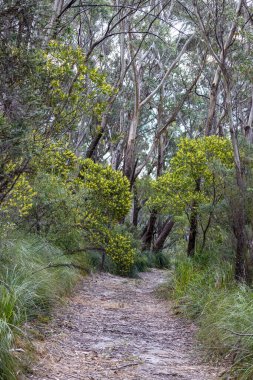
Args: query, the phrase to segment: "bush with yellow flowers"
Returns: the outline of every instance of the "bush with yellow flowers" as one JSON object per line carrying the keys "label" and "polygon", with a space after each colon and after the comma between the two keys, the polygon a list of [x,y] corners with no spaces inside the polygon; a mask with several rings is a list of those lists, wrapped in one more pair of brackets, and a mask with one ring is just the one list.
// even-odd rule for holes
{"label": "bush with yellow flowers", "polygon": [[[13,140],[16,149],[24,145],[23,137],[33,128],[43,134],[46,138],[57,137],[64,132],[75,129],[83,115],[93,115],[99,120],[107,105],[107,98],[116,91],[107,81],[106,76],[92,63],[87,64],[84,50],[66,39],[62,41],[52,40],[40,47],[25,49],[21,46],[10,47],[2,54],[1,59],[7,54],[9,61],[13,63],[16,83],[10,83],[10,91],[16,91],[16,96],[19,100],[19,107],[14,111],[16,121],[11,125],[11,130],[8,135],[16,134],[17,139]],[[23,111],[24,115],[18,111],[20,106]],[[8,145],[12,145],[12,142],[8,141]]]}
{"label": "bush with yellow flowers", "polygon": [[214,195],[218,201],[224,190],[224,181],[222,167],[229,170],[233,168],[233,158],[231,142],[226,138],[214,136],[195,139],[184,138],[180,140],[177,151],[170,163],[170,170],[152,183],[153,193],[149,201],[149,205],[162,212],[172,212],[178,214],[191,209],[192,205],[202,205],[217,201],[213,199]]}
{"label": "bush with yellow flowers", "polygon": [[108,255],[112,261],[115,265],[117,273],[123,275],[129,274],[133,265],[136,253],[136,250],[133,245],[133,241],[132,236],[128,233],[119,229],[117,223],[113,223],[107,218],[97,210],[94,213],[86,212],[83,219],[82,223],[82,227],[86,232],[86,240],[93,244],[100,249],[102,249],[106,255]]}
{"label": "bush with yellow flowers", "polygon": [[88,191],[90,195],[89,200],[90,208],[97,209],[111,221],[109,222],[118,222],[123,218],[124,218],[129,211],[131,206],[131,197],[129,181],[121,172],[113,169],[109,166],[105,166],[95,163],[91,159],[81,160],[81,169],[79,177],[79,184]]}
{"label": "bush with yellow flowers", "polygon": [[85,63],[85,55],[83,50],[79,46],[74,47],[65,43],[54,40],[51,40],[45,50],[37,50],[37,60],[42,63],[37,66],[37,75],[41,78],[48,84],[48,88],[45,93],[45,97],[44,101],[52,113],[51,120],[47,128],[50,133],[54,132],[58,133],[66,127],[73,129],[79,121],[83,114],[95,114],[98,120],[99,120],[107,104],[106,97],[110,96],[115,90],[112,86],[107,83],[105,75],[101,74],[96,67],[88,67]]}
{"label": "bush with yellow flowers", "polygon": [[[45,236],[51,243],[69,251],[81,250],[88,246],[101,251],[108,255],[115,264],[119,273],[124,274],[130,270],[135,253],[130,235],[125,234],[117,228],[129,211],[131,206],[131,195],[129,181],[120,171],[113,170],[111,166],[95,163],[90,159],[78,158],[65,141],[60,141],[44,144],[43,137],[36,134],[37,139],[34,143],[28,171],[17,175],[15,186],[11,189],[2,206],[2,210],[13,219],[19,223],[21,217],[24,226],[26,224],[28,229]],[[14,162],[9,168],[10,174],[15,172]]]}
{"label": "bush with yellow flowers", "polygon": [[69,148],[68,144],[63,141],[59,141],[55,143],[48,144],[47,146],[43,147],[42,141],[38,140],[35,147],[34,158],[32,162],[32,167],[35,172],[43,172],[51,174],[57,176],[62,180],[66,181],[66,185],[77,175],[79,168],[79,160],[75,153]]}
{"label": "bush with yellow flowers", "polygon": [[27,173],[19,173],[16,169],[19,165],[12,162],[5,166],[5,176],[12,176],[12,181],[8,183],[6,190],[6,196],[2,198],[1,205],[1,210],[4,214],[5,218],[9,219],[12,214],[17,214],[20,218],[28,215],[33,205],[33,201],[35,196],[36,196],[36,192],[31,185]]}
{"label": "bush with yellow flowers", "polygon": [[130,236],[126,234],[120,233],[113,231],[111,231],[108,237],[108,242],[105,248],[106,255],[107,254],[117,266],[118,273],[124,275],[129,273],[134,263],[135,255],[136,255],[136,251],[133,247],[132,241]]}
{"label": "bush with yellow flowers", "polygon": [[134,261],[135,251],[133,247],[131,236],[116,229],[118,224],[124,218],[129,211],[131,206],[131,197],[129,181],[120,171],[113,170],[110,166],[105,166],[95,163],[89,159],[81,161],[81,170],[78,179],[78,186],[85,191],[85,196],[86,200],[85,205],[86,211],[83,215],[82,223],[86,231],[86,236],[91,239],[91,242],[95,243],[109,256],[116,265],[118,273],[125,274],[129,272]]}
{"label": "bush with yellow flowers", "polygon": [[[27,215],[32,206],[32,200],[34,196],[33,185],[33,179],[37,172],[46,172],[64,178],[67,187],[69,183],[69,175],[74,176],[78,167],[78,159],[72,151],[62,144],[61,139],[66,131],[75,130],[80,120],[84,114],[94,115],[99,122],[107,104],[106,99],[116,90],[106,82],[106,78],[97,68],[86,65],[84,52],[81,48],[70,46],[67,42],[51,41],[44,49],[31,50],[29,70],[28,86],[29,111],[32,115],[29,121],[25,117],[25,124],[22,120],[12,124],[0,111],[1,152],[0,183],[1,191],[0,204],[6,215],[17,210],[17,215]],[[19,56],[21,52],[17,50],[15,55]]]}

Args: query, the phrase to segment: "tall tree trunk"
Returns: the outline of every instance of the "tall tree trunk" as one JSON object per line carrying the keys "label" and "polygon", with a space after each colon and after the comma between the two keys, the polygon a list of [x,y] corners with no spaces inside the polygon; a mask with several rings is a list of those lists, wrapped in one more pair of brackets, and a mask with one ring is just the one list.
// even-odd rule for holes
{"label": "tall tree trunk", "polygon": [[52,15],[49,23],[47,26],[47,32],[45,36],[45,41],[46,43],[54,36],[57,25],[59,20],[58,18],[63,8],[64,0],[54,0]]}
{"label": "tall tree trunk", "polygon": [[251,280],[249,277],[249,269],[247,264],[247,260],[248,242],[246,230],[246,220],[245,199],[246,185],[240,156],[239,151],[238,143],[235,130],[233,113],[232,104],[230,76],[228,70],[224,64],[223,70],[224,84],[226,99],[226,106],[228,114],[229,119],[230,133],[233,149],[234,161],[236,176],[237,189],[238,193],[238,198],[236,208],[236,213],[233,213],[233,229],[237,242],[236,252],[235,271],[235,279],[242,282],[250,282]]}
{"label": "tall tree trunk", "polygon": [[124,174],[129,180],[131,184],[131,188],[133,184],[134,173],[135,163],[135,145],[136,139],[137,129],[139,118],[139,113],[135,113],[133,117],[130,125],[127,144],[124,157],[124,166],[123,170]]}
{"label": "tall tree trunk", "polygon": [[[236,210],[233,214],[233,229],[234,235],[236,239],[236,246],[235,269],[235,279],[240,282],[245,282],[243,281],[250,282],[248,271],[247,260],[247,249],[248,251],[247,242],[247,238],[245,234],[245,227],[244,229],[245,217],[242,205],[238,209],[238,204],[237,202]],[[241,201],[238,202],[241,203]]]}
{"label": "tall tree trunk", "polygon": [[137,190],[135,185],[133,188],[133,199],[132,216],[132,222],[133,226],[137,227],[138,225],[138,220],[139,212],[141,208],[139,204]]}
{"label": "tall tree trunk", "polygon": [[135,88],[134,97],[134,109],[129,129],[128,134],[127,142],[124,157],[124,164],[123,171],[126,176],[130,181],[131,185],[133,184],[135,163],[135,146],[137,134],[137,129],[139,121],[140,113],[140,72],[135,59],[132,44],[132,36],[129,31],[129,46],[130,54],[132,61],[132,66],[134,81],[134,90]]}
{"label": "tall tree trunk", "polygon": [[248,142],[252,144],[253,142],[253,133],[252,129],[253,119],[253,91],[252,89],[251,101],[251,105],[249,114],[247,122],[247,124],[244,129],[245,129],[245,136]]}
{"label": "tall tree trunk", "polygon": [[154,98],[154,97],[161,89],[165,85],[166,81],[169,76],[173,71],[178,64],[181,58],[186,51],[189,45],[193,38],[193,35],[188,38],[176,57],[164,74],[162,78],[156,87],[145,99],[141,100],[140,91],[140,65],[138,66],[136,62],[134,51],[133,52],[132,35],[129,31],[129,47],[134,78],[135,93],[134,104],[134,111],[129,130],[127,144],[125,152],[124,169],[123,168],[124,173],[130,180],[134,181],[135,179],[134,173],[135,157],[135,147],[137,132],[137,130],[140,114],[143,107]]}
{"label": "tall tree trunk", "polygon": [[[111,151],[111,165],[113,169],[118,170],[119,167],[122,160],[123,152],[124,139],[122,138],[115,144],[116,145],[112,144]],[[124,109],[121,109],[119,113],[119,132],[122,136],[124,132],[124,119],[125,113]]]}
{"label": "tall tree trunk", "polygon": [[193,204],[193,209],[191,212],[190,219],[190,225],[189,236],[188,241],[187,254],[189,257],[193,257],[195,254],[196,242],[198,227],[198,215],[196,210],[194,210],[195,207],[197,207],[197,205],[195,201]]}
{"label": "tall tree trunk", "polygon": [[[198,231],[198,210],[197,212],[198,205],[196,201],[193,201],[192,206],[192,208],[190,216],[190,223],[189,236],[188,240],[187,255],[192,258],[195,254],[196,244],[197,235]],[[201,179],[197,179],[196,184],[195,191],[196,193],[200,191]]]}
{"label": "tall tree trunk", "polygon": [[207,120],[206,124],[205,135],[208,136],[214,133],[216,128],[214,126],[214,119],[216,107],[218,92],[219,85],[221,76],[221,70],[219,66],[218,66],[215,73],[211,87],[210,94],[209,106]]}

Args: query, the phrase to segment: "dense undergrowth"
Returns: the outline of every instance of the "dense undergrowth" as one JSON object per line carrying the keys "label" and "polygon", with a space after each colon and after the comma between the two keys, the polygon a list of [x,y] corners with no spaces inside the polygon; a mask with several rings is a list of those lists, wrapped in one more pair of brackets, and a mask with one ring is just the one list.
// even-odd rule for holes
{"label": "dense undergrowth", "polygon": [[169,294],[176,300],[179,310],[187,317],[195,320],[199,326],[198,338],[209,351],[214,358],[226,359],[229,374],[233,379],[248,380],[253,379],[253,296],[252,289],[245,285],[236,283],[233,278],[234,270],[228,259],[224,260],[214,252],[205,252],[207,253],[198,254],[193,258],[188,258],[184,255],[175,255],[173,275],[168,284],[169,288]]}

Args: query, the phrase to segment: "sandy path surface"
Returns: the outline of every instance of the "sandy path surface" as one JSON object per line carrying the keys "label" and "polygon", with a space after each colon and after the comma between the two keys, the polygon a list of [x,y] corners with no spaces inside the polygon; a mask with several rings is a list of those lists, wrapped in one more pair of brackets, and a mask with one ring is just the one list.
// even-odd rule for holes
{"label": "sandy path surface", "polygon": [[179,318],[174,316],[169,302],[156,297],[154,291],[166,278],[166,271],[153,270],[148,273],[141,274],[141,279],[126,279],[107,274],[95,275],[84,280],[77,288],[74,295],[68,300],[67,304],[56,310],[53,321],[45,326],[45,340],[36,342],[39,360],[33,369],[33,373],[25,378],[32,380],[104,380],[108,379],[135,380],[209,380],[218,379],[219,369],[203,363],[193,338],[195,327]]}

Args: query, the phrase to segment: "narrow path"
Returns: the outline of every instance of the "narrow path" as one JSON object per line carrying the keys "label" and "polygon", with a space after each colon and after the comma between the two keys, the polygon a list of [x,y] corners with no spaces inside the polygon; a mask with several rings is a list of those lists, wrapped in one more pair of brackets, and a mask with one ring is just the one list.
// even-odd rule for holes
{"label": "narrow path", "polygon": [[154,270],[143,275],[141,280],[121,278],[107,274],[93,276],[85,280],[78,288],[75,294],[64,307],[57,311],[53,322],[46,326],[46,339],[37,343],[37,347],[40,357],[39,363],[33,368],[33,373],[25,379],[42,380],[105,380],[109,379],[134,380],[209,380],[218,379],[218,369],[201,363],[200,355],[194,345],[194,326],[174,316],[167,301],[159,300],[154,293],[154,289],[164,281],[166,275],[164,271]]}

